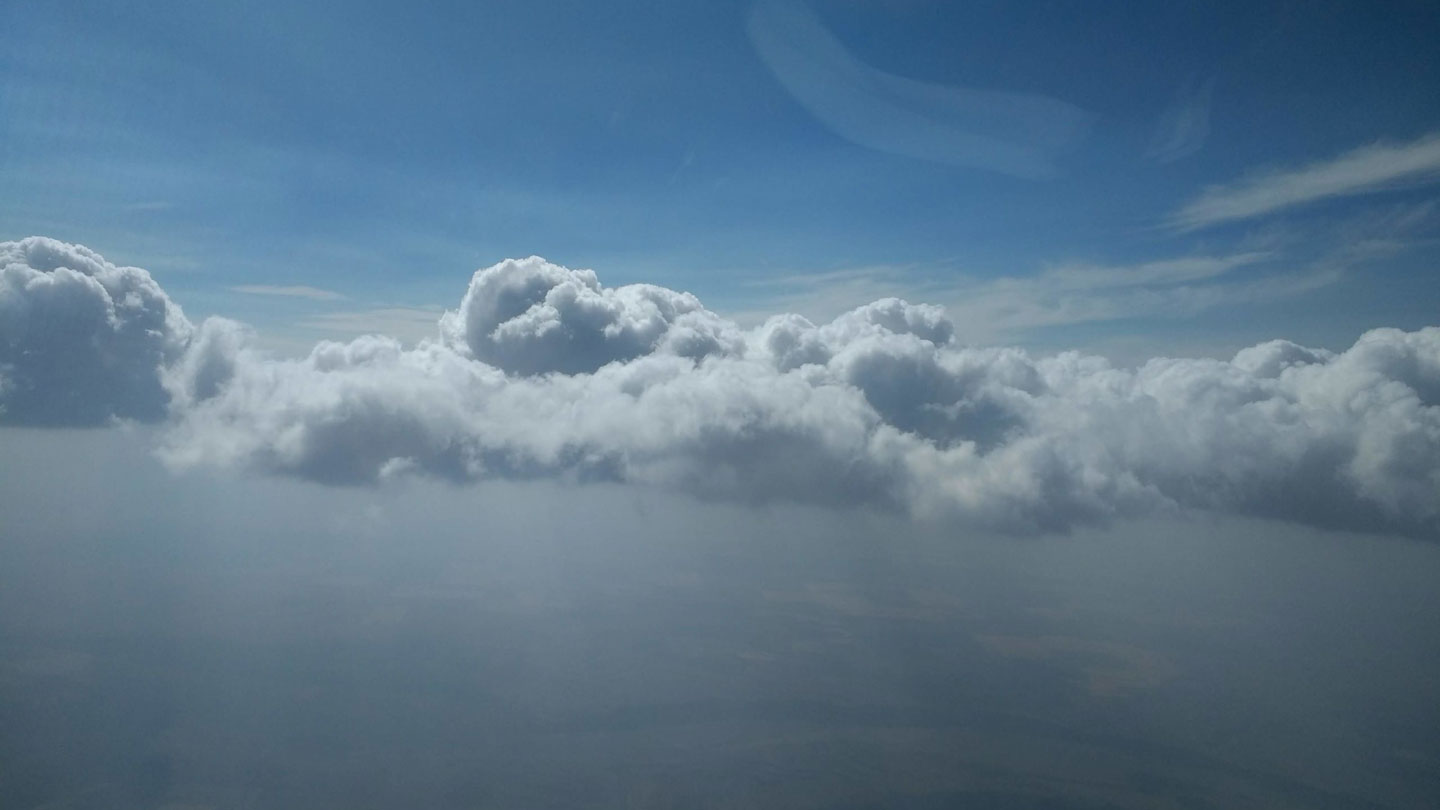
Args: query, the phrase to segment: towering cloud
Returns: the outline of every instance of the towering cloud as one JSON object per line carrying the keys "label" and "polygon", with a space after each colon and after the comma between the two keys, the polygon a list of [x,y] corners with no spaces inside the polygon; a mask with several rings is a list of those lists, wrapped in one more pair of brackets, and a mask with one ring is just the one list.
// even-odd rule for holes
{"label": "towering cloud", "polygon": [[630,360],[656,350],[696,358],[719,352],[733,352],[740,343],[737,329],[704,309],[694,296],[651,285],[603,288],[592,270],[569,270],[534,257],[505,261],[476,273],[458,311],[445,314],[440,325],[448,345],[469,356],[511,372],[530,375],[556,371],[571,374],[594,371],[607,363]]}
{"label": "towering cloud", "polygon": [[[220,319],[192,327],[142,271],[112,268],[89,251],[40,240],[0,246],[6,257],[4,344],[6,421],[32,424],[53,403],[51,423],[92,424],[112,416],[169,419],[160,453],[176,468],[221,464],[339,484],[372,483],[415,473],[462,481],[539,476],[640,483],[727,499],[862,504],[1021,532],[1067,529],[1077,524],[1177,508],[1211,509],[1418,535],[1440,535],[1440,329],[1372,331],[1339,355],[1278,340],[1250,348],[1228,361],[1157,359],[1131,371],[1076,352],[1036,358],[1019,349],[961,347],[941,309],[888,298],[821,325],[787,314],[747,331],[707,310],[693,296],[649,285],[604,288],[592,272],[565,269],[536,258],[504,262],[476,273],[458,311],[442,318],[440,338],[409,349],[384,336],[320,344],[303,360],[273,360],[251,351],[243,327]],[[148,292],[102,317],[95,301],[115,303],[117,293],[54,299],[46,287],[119,273]],[[10,315],[43,307],[54,317],[85,325],[82,337],[37,327]],[[146,393],[144,409],[109,391],[119,366],[128,385]],[[134,343],[129,306],[151,314],[145,340]],[[28,255],[89,257],[89,272]],[[78,391],[104,406],[93,412],[66,411]],[[45,367],[66,352],[82,358],[73,371]]]}
{"label": "towering cloud", "polygon": [[6,423],[37,425],[96,425],[116,417],[155,421],[164,416],[168,397],[159,377],[160,368],[179,359],[193,327],[146,271],[132,267],[117,267],[89,249],[34,236],[21,241],[0,243],[0,403]]}

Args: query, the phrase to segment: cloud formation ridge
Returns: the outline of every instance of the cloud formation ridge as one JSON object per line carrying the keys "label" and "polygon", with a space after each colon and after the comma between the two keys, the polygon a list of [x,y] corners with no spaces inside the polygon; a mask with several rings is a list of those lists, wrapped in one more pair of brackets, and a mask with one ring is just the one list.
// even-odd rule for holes
{"label": "cloud formation ridge", "polygon": [[409,349],[382,335],[319,344],[303,359],[273,359],[254,350],[244,326],[218,318],[193,326],[143,270],[115,267],[84,248],[43,239],[1,244],[0,329],[0,420],[14,424],[96,425],[116,417],[165,423],[161,456],[174,467],[232,466],[338,484],[367,484],[414,473],[458,481],[538,477],[642,483],[724,499],[870,505],[1017,532],[1052,531],[1123,516],[1186,508],[1272,516],[1318,525],[1440,536],[1440,328],[1372,330],[1341,354],[1276,340],[1245,349],[1231,360],[1155,359],[1132,371],[1077,352],[1037,358],[1019,349],[960,346],[942,309],[885,298],[819,326],[791,313],[748,331],[704,308],[695,296],[645,284],[605,288],[591,271],[570,270],[531,256],[477,271],[458,310],[443,316],[436,338]]}
{"label": "cloud formation ridge", "polygon": [[164,417],[168,398],[158,371],[179,358],[190,339],[193,326],[146,271],[132,267],[117,267],[89,249],[39,237],[18,241],[0,243],[0,403],[6,423],[30,425],[95,425],[117,417],[152,421]]}

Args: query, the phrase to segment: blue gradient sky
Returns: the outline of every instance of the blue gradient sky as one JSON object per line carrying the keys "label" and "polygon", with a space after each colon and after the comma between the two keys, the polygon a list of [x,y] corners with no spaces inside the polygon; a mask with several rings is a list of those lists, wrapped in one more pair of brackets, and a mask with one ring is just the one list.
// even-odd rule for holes
{"label": "blue gradient sky", "polygon": [[11,3],[0,9],[0,239],[40,233],[91,246],[115,261],[147,267],[192,315],[225,314],[258,324],[278,346],[373,329],[422,334],[438,308],[455,306],[470,272],[505,257],[538,254],[565,265],[594,268],[606,284],[648,281],[694,292],[713,309],[747,319],[786,308],[818,319],[886,293],[948,305],[966,340],[1093,348],[1126,359],[1158,353],[1223,353],[1271,336],[1342,347],[1367,327],[1433,324],[1440,291],[1433,278],[1440,225],[1440,48],[1440,8],[1430,3],[812,2],[734,2],[399,4],[288,5]]}

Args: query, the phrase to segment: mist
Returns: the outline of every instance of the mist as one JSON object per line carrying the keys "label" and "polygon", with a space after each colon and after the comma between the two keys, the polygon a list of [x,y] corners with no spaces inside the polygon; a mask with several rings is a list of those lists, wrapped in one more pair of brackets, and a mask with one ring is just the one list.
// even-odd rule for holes
{"label": "mist", "polygon": [[11,807],[250,807],[695,806],[1104,808],[1156,806],[1421,807],[1440,790],[1440,711],[1435,702],[1440,547],[1225,516],[1143,521],[1035,539],[985,535],[869,510],[728,504],[619,485],[496,482],[476,487],[419,479],[381,488],[342,488],[228,472],[174,476],[154,458],[148,429],[0,431],[0,730],[0,805]]}

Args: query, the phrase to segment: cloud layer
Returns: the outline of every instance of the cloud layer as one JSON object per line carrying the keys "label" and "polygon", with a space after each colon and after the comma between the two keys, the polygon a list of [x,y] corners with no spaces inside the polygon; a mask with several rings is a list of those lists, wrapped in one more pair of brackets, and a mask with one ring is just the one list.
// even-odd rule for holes
{"label": "cloud layer", "polygon": [[960,346],[942,309],[886,298],[822,324],[785,314],[747,331],[706,309],[691,295],[648,285],[606,288],[591,271],[570,270],[535,258],[506,261],[476,273],[458,309],[442,317],[436,337],[411,349],[380,335],[320,344],[303,360],[274,360],[255,351],[243,326],[216,318],[194,327],[142,270],[114,267],[84,248],[34,238],[0,245],[5,281],[0,290],[4,421],[21,424],[97,424],[115,417],[166,422],[161,455],[175,467],[232,466],[338,484],[367,484],[416,473],[458,481],[543,477],[640,483],[722,499],[872,506],[1019,532],[1060,530],[1119,517],[1188,508],[1273,516],[1312,524],[1440,535],[1440,329],[1371,331],[1339,355],[1277,340],[1244,350],[1229,361],[1155,359],[1132,371],[1077,352],[1036,358],[1019,349]]}

